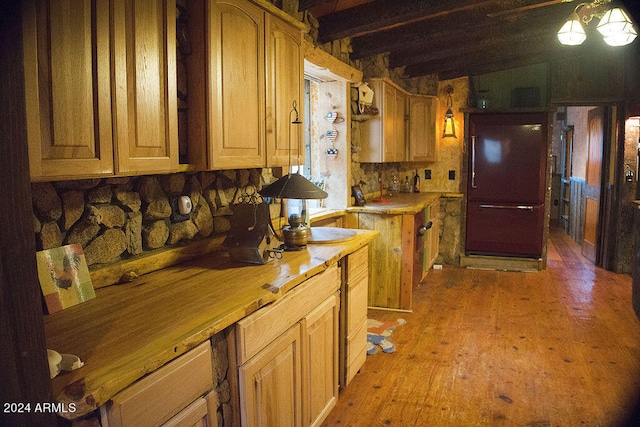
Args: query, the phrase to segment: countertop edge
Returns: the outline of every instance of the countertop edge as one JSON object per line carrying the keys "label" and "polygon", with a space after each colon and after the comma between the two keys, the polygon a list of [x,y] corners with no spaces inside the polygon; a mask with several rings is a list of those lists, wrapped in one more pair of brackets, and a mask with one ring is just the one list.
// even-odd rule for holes
{"label": "countertop edge", "polygon": [[392,215],[415,214],[436,200],[442,198],[442,193],[438,192],[430,192],[428,193],[422,193],[400,194],[396,196],[389,197],[389,203],[368,203],[364,206],[354,206],[348,208],[348,212],[353,213],[385,214]]}

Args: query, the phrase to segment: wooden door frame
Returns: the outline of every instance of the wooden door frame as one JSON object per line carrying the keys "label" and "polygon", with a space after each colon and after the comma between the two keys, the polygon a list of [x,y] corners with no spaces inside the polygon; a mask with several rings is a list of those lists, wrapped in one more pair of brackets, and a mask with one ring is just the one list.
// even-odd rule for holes
{"label": "wooden door frame", "polygon": [[3,202],[0,206],[0,254],[2,261],[0,272],[0,361],[3,365],[0,375],[0,402],[31,403],[31,411],[22,414],[0,411],[0,424],[16,426],[56,425],[55,413],[33,411],[36,403],[52,402],[51,381],[49,377],[41,300],[41,292],[37,276],[35,253],[35,237],[33,229],[33,215],[26,126],[21,3],[8,1],[0,9],[0,52],[0,68],[4,73],[0,88],[0,133],[2,140],[0,147],[0,192]]}
{"label": "wooden door frame", "polygon": [[[603,142],[600,209],[599,230],[599,246],[597,250],[598,261],[597,266],[613,271],[617,240],[616,231],[617,218],[615,214],[619,198],[618,192],[624,179],[624,168],[618,160],[621,155],[624,160],[624,127],[620,128],[618,124],[620,120],[620,108],[614,104],[603,105]],[[619,142],[622,137],[622,143]]]}
{"label": "wooden door frame", "polygon": [[[574,101],[552,102],[552,108],[563,107],[567,108],[576,107],[603,107],[603,144],[601,182],[600,213],[598,221],[598,246],[596,250],[599,258],[596,265],[606,269],[612,270],[616,248],[616,238],[615,234],[617,219],[615,213],[619,198],[618,194],[624,175],[621,171],[624,160],[624,131],[620,132],[620,118],[624,116],[622,109],[618,101],[609,99],[590,101],[580,100]],[[580,200],[572,200],[571,203],[580,203],[584,207],[585,199],[584,193]],[[618,130],[614,138],[613,133],[614,126]],[[581,209],[582,215],[584,215],[584,209]]]}
{"label": "wooden door frame", "polygon": [[[573,149],[574,129],[574,125],[564,125],[562,132],[562,136],[564,140],[562,142],[561,165],[560,192],[560,206],[558,218],[561,226],[562,224],[565,200],[565,185],[570,194],[570,190],[573,162]],[[571,196],[566,203],[568,204],[569,214],[566,219],[567,223],[565,231],[568,233],[570,228]]]}

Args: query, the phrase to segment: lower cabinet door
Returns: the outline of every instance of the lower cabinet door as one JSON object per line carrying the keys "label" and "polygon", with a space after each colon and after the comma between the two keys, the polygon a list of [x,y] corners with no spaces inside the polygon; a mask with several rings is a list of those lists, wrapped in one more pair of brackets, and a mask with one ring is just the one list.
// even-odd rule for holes
{"label": "lower cabinet door", "polygon": [[367,342],[367,319],[365,318],[359,326],[355,328],[351,334],[346,337],[346,341],[345,356],[346,372],[343,386],[346,387],[364,364],[366,360]]}
{"label": "lower cabinet door", "polygon": [[298,322],[239,368],[239,380],[242,426],[302,426],[302,400],[300,326]]}
{"label": "lower cabinet door", "polygon": [[337,402],[338,396],[338,319],[339,296],[335,295],[328,298],[302,320],[303,366],[303,413],[305,418],[304,425],[318,426],[327,416]]}

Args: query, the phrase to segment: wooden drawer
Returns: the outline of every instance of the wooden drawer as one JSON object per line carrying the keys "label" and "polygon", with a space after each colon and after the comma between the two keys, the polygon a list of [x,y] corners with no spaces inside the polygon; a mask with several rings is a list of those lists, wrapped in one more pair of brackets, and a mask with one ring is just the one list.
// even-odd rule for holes
{"label": "wooden drawer", "polygon": [[345,387],[352,379],[365,362],[366,358],[367,326],[366,318],[363,323],[355,330],[353,334],[347,337],[346,350],[346,382]]}
{"label": "wooden drawer", "polygon": [[238,354],[238,364],[241,365],[296,323],[316,307],[318,303],[333,294],[340,287],[340,279],[337,266],[333,265],[323,272],[312,277],[290,291],[279,300],[268,306],[263,308],[236,323],[236,330]]}
{"label": "wooden drawer", "polygon": [[132,385],[115,396],[110,403],[106,412],[109,427],[116,426],[156,426],[165,422],[200,397],[213,388],[213,380],[210,343],[207,341],[189,352],[155,371]]}
{"label": "wooden drawer", "polygon": [[367,282],[361,281],[357,286],[348,290],[347,301],[348,312],[347,317],[347,322],[348,322],[346,335],[349,335],[367,319],[367,309],[368,287]]}
{"label": "wooden drawer", "polygon": [[366,246],[349,255],[348,256],[348,269],[347,273],[348,287],[351,288],[357,285],[363,281],[367,282],[368,287],[368,265],[369,253],[368,246]]}

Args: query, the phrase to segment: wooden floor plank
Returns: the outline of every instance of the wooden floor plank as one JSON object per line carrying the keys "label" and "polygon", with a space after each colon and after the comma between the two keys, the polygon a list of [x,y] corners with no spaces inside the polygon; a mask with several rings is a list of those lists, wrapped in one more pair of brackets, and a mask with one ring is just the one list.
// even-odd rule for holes
{"label": "wooden floor plank", "polygon": [[414,289],[412,313],[370,310],[369,317],[386,322],[404,318],[408,322],[394,331],[395,352],[370,355],[360,372],[341,394],[337,405],[323,425],[360,426],[613,426],[620,424],[640,400],[640,324],[633,311],[631,303],[631,276],[612,273],[595,267],[582,257],[579,246],[561,231],[552,229],[547,269],[540,272],[507,272],[448,268],[430,271],[422,285]]}

